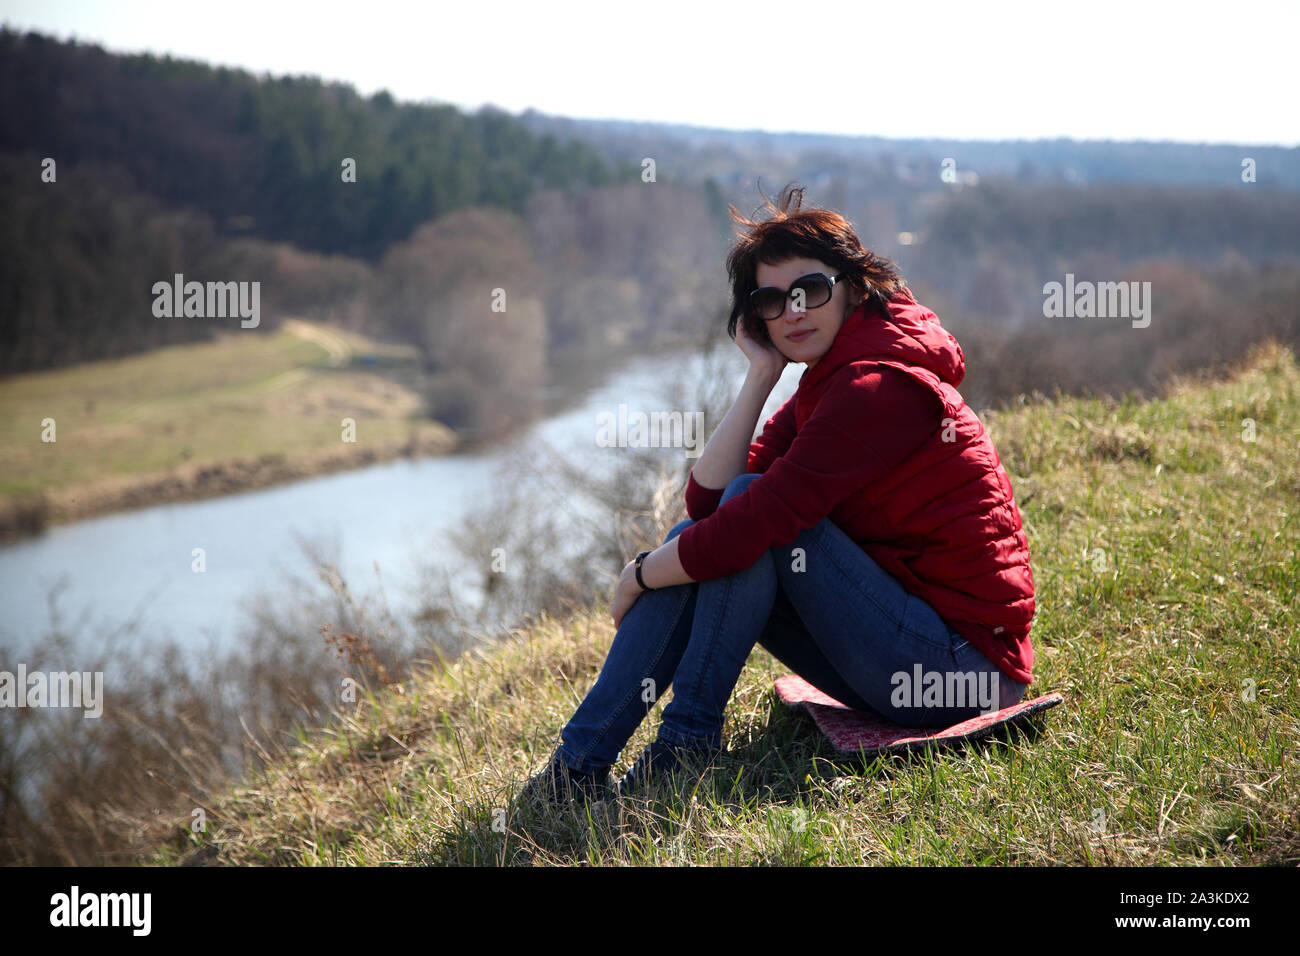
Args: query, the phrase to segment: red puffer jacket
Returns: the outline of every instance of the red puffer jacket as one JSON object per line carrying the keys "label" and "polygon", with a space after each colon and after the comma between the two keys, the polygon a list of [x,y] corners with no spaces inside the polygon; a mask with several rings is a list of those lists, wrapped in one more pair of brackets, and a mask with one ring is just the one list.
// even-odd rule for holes
{"label": "red puffer jacket", "polygon": [[[846,318],[829,351],[803,374],[792,402],[796,435],[810,419],[823,392],[834,391],[837,419],[834,424],[843,434],[869,440],[872,425],[868,407],[852,408],[852,389],[874,365],[900,370],[935,395],[940,412],[936,431],[899,464],[855,488],[839,490],[829,517],[908,592],[929,603],[942,618],[1014,680],[1031,684],[1033,655],[1029,634],[1034,608],[1034,590],[1027,543],[1009,479],[981,423],[956,390],[965,373],[965,358],[955,338],[905,288],[889,305],[889,319],[863,303]],[[820,461],[780,465],[765,447],[766,431],[750,448],[748,468],[765,474],[714,513],[681,532],[678,553],[684,569],[717,572],[730,557],[716,553],[721,541],[754,537],[759,546],[791,542],[812,516],[798,513],[812,476],[825,471]],[[693,473],[687,491],[688,507],[722,495],[694,483]],[[822,447],[843,446],[843,441],[807,439]]]}

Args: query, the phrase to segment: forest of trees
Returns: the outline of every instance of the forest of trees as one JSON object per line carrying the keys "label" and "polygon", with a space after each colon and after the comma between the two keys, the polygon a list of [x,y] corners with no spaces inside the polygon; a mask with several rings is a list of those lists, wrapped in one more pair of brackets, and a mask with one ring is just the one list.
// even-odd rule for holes
{"label": "forest of trees", "polygon": [[[538,390],[563,371],[593,374],[603,361],[629,349],[698,342],[707,327],[724,322],[729,290],[724,270],[731,203],[747,214],[789,179],[808,185],[806,201],[842,211],[871,248],[896,260],[916,293],[961,337],[972,360],[968,387],[976,404],[996,402],[1022,391],[1151,388],[1168,372],[1232,358],[1264,335],[1297,344],[1295,295],[1300,259],[1300,191],[1284,187],[1298,151],[1263,149],[1260,181],[1243,182],[1232,162],[1218,185],[1190,185],[1241,151],[1159,144],[1042,144],[968,144],[956,182],[943,182],[920,140],[886,150],[814,136],[800,149],[773,150],[763,133],[726,140],[618,124],[566,124],[487,109],[469,115],[449,105],[408,105],[308,78],[271,78],[165,58],[114,55],[92,46],[0,31],[0,200],[6,211],[0,247],[0,375],[116,356],[213,335],[220,322],[153,317],[151,287],[162,278],[261,282],[263,331],[296,314],[419,348],[428,413],[472,437],[497,435],[536,412]],[[1071,272],[1080,280],[1152,280],[1160,318],[1144,344],[1104,324],[1048,325],[1042,318],[1042,286]],[[1041,173],[1086,161],[1124,182],[1076,182]],[[1021,148],[1020,176],[964,176],[969,157],[985,155],[1005,169]],[[606,130],[607,139],[565,141],[566,130]],[[641,155],[657,160],[656,181],[642,180]],[[356,182],[344,182],[340,163],[356,159]],[[42,177],[46,156],[58,162],[55,182]],[[761,144],[749,158],[734,151],[750,139]],[[1142,155],[1153,159],[1140,183]]]}
{"label": "forest of trees", "polygon": [[[134,187],[169,206],[192,207],[210,217],[218,233],[289,242],[307,250],[377,259],[392,242],[407,238],[419,224],[466,205],[490,205],[521,212],[533,190],[598,185],[615,181],[621,173],[583,144],[534,135],[510,115],[491,107],[469,114],[451,105],[400,104],[384,92],[364,99],[349,86],[302,77],[259,78],[243,71],[148,55],[115,56],[95,46],[0,30],[0,151],[56,158],[61,167],[91,166],[118,169]],[[355,160],[356,182],[343,182],[343,160]]]}
{"label": "forest of trees", "polygon": [[[721,253],[718,196],[642,180],[640,164],[607,162],[587,145],[532,133],[510,116],[490,107],[470,115],[450,106],[399,104],[383,93],[364,100],[348,86],[301,78],[274,79],[167,58],[112,55],[97,47],[4,30],[0,37],[0,200],[7,212],[0,256],[0,374],[50,367],[209,338],[220,327],[212,322],[156,319],[150,310],[152,284],[180,272],[191,278],[261,282],[264,330],[286,315],[305,315],[422,348],[431,413],[469,431],[493,433],[526,413],[556,351],[593,360],[626,343],[661,343],[700,324],[699,302],[718,298],[705,279]],[[506,292],[507,313],[490,310],[495,288]],[[343,181],[344,159],[356,160],[356,182]],[[45,174],[44,158],[54,158],[53,177]]]}

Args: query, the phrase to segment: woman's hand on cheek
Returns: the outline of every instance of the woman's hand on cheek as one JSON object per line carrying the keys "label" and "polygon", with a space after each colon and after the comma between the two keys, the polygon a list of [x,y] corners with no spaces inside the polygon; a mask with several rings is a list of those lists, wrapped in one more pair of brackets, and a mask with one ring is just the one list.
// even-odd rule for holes
{"label": "woman's hand on cheek", "polygon": [[790,360],[774,346],[756,341],[747,333],[743,320],[736,326],[736,342],[749,361],[752,369],[770,377],[779,378]]}

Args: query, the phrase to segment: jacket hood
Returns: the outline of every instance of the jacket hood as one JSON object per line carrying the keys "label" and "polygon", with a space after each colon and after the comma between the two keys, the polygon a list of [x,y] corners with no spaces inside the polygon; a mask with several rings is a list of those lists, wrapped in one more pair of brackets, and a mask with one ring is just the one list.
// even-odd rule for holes
{"label": "jacket hood", "polygon": [[836,370],[850,363],[862,361],[891,365],[919,377],[936,379],[935,385],[942,383],[954,388],[959,385],[965,374],[964,354],[956,339],[943,327],[934,312],[916,302],[909,290],[905,287],[888,304],[888,315],[883,314],[879,308],[865,300],[846,317],[831,347],[811,368],[807,368],[800,379],[799,389],[814,388]]}

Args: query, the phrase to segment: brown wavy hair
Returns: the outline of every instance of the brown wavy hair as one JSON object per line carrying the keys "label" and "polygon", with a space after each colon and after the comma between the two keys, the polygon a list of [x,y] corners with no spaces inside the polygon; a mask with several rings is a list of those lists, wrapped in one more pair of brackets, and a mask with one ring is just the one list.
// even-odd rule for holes
{"label": "brown wavy hair", "polygon": [[729,215],[739,226],[737,241],[728,254],[727,268],[732,287],[732,302],[727,328],[728,336],[735,338],[737,322],[743,320],[747,332],[754,340],[768,345],[772,344],[766,321],[747,312],[749,295],[757,288],[756,272],[759,261],[773,266],[794,258],[810,258],[825,262],[833,274],[843,272],[855,305],[866,297],[885,315],[885,303],[901,293],[910,297],[903,277],[893,262],[864,248],[847,220],[836,212],[818,207],[802,208],[804,187],[789,183],[775,201],[764,195],[765,207],[772,215],[761,221],[744,218],[733,205],[729,205]]}

